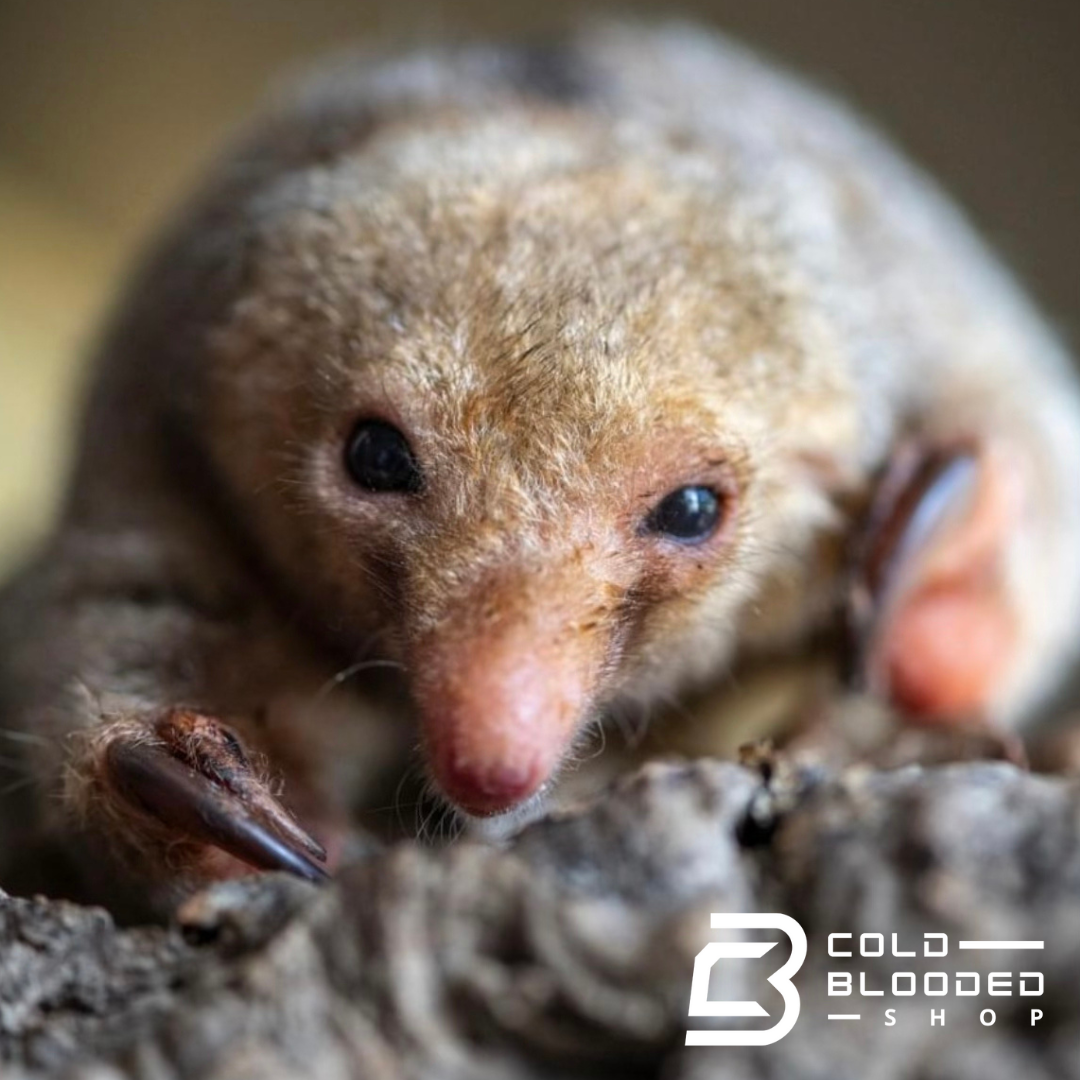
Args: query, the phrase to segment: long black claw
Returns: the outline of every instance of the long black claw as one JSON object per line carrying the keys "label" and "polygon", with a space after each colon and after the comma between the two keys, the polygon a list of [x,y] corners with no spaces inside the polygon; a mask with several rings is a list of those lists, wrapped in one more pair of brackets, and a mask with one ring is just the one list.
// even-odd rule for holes
{"label": "long black claw", "polygon": [[273,834],[249,814],[238,798],[177,758],[158,744],[118,741],[109,746],[106,753],[109,768],[119,791],[130,801],[165,824],[198,841],[211,843],[257,869],[285,871],[313,882],[326,881],[329,875],[304,854]]}

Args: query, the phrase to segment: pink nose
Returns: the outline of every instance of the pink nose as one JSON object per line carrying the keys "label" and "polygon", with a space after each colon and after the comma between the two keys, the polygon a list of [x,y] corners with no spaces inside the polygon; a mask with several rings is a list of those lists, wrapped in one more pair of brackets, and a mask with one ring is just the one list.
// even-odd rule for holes
{"label": "pink nose", "polygon": [[586,703],[585,681],[578,656],[536,646],[538,634],[527,626],[478,639],[463,637],[441,642],[425,656],[426,678],[415,689],[431,773],[446,797],[467,813],[487,816],[509,810],[538,792],[558,768]]}
{"label": "pink nose", "polygon": [[440,791],[461,810],[480,817],[505,812],[540,793],[555,775],[596,695],[599,673],[610,642],[605,623],[595,615],[601,609],[597,581],[578,558],[566,567],[545,568],[545,573],[493,573],[457,599],[454,607],[414,644],[412,691],[421,727],[427,764]]}
{"label": "pink nose", "polygon": [[445,795],[465,812],[479,816],[486,816],[510,810],[536,793],[545,782],[547,770],[539,760],[509,763],[472,761],[451,751],[437,756],[431,764]]}

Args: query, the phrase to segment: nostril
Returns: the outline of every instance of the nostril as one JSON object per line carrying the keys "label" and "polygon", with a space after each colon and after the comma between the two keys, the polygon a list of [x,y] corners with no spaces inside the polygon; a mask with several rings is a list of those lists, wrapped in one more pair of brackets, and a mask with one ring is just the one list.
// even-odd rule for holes
{"label": "nostril", "polygon": [[437,778],[446,796],[465,812],[480,815],[491,815],[509,810],[534,794],[541,786],[545,777],[543,768],[535,761],[523,764],[473,762],[456,757],[450,757],[436,767]]}

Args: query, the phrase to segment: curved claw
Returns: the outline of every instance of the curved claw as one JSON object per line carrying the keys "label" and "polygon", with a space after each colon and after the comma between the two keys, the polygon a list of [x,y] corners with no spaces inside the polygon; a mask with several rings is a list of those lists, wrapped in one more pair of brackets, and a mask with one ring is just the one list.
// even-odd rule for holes
{"label": "curved claw", "polygon": [[848,680],[888,699],[909,717],[923,722],[955,724],[986,721],[1016,645],[1015,608],[1002,569],[1022,494],[1012,458],[995,447],[958,446],[928,451],[910,443],[898,449],[879,484],[854,560],[846,606]]}
{"label": "curved claw", "polygon": [[154,726],[155,731],[175,756],[191,765],[198,773],[219,785],[234,795],[248,812],[293,846],[298,846],[321,863],[326,861],[326,850],[297,824],[257,777],[239,740],[229,727],[217,720],[185,709],[174,709],[161,716]]}
{"label": "curved claw", "polygon": [[978,462],[975,454],[967,449],[921,456],[909,445],[896,454],[876,493],[854,560],[845,611],[848,642],[848,682],[861,689],[871,683],[870,658],[893,601],[911,576],[920,555],[929,547],[944,522],[972,497],[978,482]]}
{"label": "curved claw", "polygon": [[[147,742],[118,741],[111,743],[106,752],[107,763],[118,790],[130,801],[169,826],[196,840],[213,844],[257,869],[286,871],[312,882],[323,882],[329,876],[302,852],[291,846],[287,840],[275,835],[248,812],[237,796],[183,762],[162,746]],[[309,838],[309,845],[319,846]]]}

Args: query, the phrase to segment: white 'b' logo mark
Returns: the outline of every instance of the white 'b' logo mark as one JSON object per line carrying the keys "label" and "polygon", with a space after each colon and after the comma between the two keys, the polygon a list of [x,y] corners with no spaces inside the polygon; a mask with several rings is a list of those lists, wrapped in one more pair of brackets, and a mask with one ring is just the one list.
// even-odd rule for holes
{"label": "white 'b' logo mark", "polygon": [[[778,1041],[792,1029],[798,1018],[801,1004],[799,995],[791,980],[803,964],[807,950],[807,939],[802,927],[791,917],[780,913],[760,914],[740,914],[712,913],[710,921],[712,929],[780,929],[791,941],[791,955],[785,964],[766,980],[780,992],[785,1004],[783,1015],[775,1025],[763,1030],[687,1030],[686,1046],[764,1046]],[[770,1015],[757,1001],[710,1001],[709,996],[710,973],[720,959],[758,958],[776,946],[777,942],[715,942],[709,944],[695,957],[688,1016],[729,1017],[760,1017]]]}

